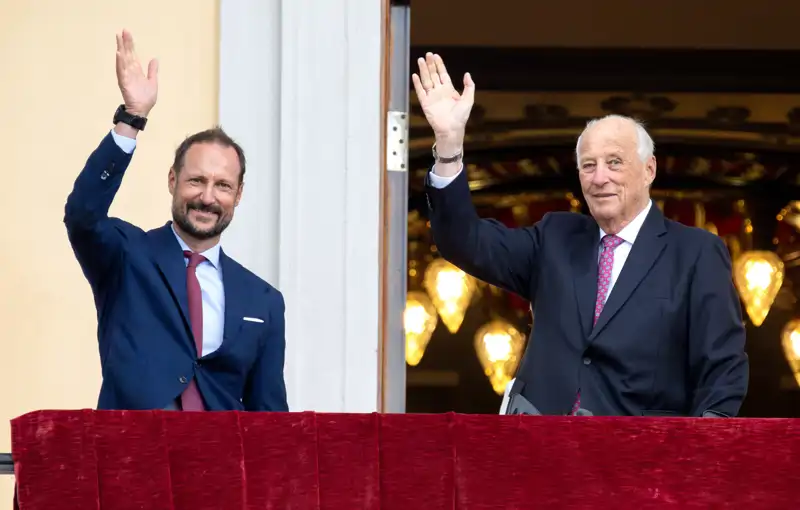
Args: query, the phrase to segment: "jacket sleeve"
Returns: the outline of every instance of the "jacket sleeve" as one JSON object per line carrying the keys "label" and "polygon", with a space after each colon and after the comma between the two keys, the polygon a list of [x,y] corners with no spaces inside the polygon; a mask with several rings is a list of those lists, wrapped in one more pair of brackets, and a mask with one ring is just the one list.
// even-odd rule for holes
{"label": "jacket sleeve", "polygon": [[736,416],[747,393],[749,374],[749,363],[745,348],[746,337],[739,297],[733,284],[730,256],[722,240],[714,236],[708,246],[704,246],[697,261],[690,291],[689,352],[689,367],[693,388],[691,416]]}
{"label": "jacket sleeve", "polygon": [[243,403],[247,411],[267,411],[288,412],[287,396],[284,378],[285,343],[285,302],[281,293],[274,289],[269,289],[268,296],[271,300],[268,326],[262,338],[259,355],[248,377],[244,393]]}
{"label": "jacket sleeve", "polygon": [[467,273],[481,280],[529,299],[538,270],[542,231],[548,219],[547,215],[533,227],[510,228],[495,220],[479,218],[471,199],[466,173],[462,171],[453,181],[443,188],[436,188],[428,181],[426,188],[433,238],[440,255]]}
{"label": "jacket sleeve", "polygon": [[109,132],[89,157],[83,169],[77,178],[66,202],[64,221],[71,246],[84,273],[93,287],[102,281],[113,267],[120,262],[124,252],[123,248],[125,241],[124,222],[108,216],[109,209],[120,186],[126,170],[133,155],[122,150]]}

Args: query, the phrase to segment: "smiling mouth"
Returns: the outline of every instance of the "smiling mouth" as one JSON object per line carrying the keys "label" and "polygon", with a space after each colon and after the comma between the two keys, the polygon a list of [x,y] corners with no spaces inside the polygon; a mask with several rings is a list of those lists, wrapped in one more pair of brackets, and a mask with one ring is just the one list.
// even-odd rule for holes
{"label": "smiling mouth", "polygon": [[615,195],[611,194],[597,194],[596,193],[595,198],[607,198],[612,197]]}
{"label": "smiling mouth", "polygon": [[202,211],[194,209],[192,211],[197,218],[202,219],[213,219],[217,217],[217,214],[212,212]]}

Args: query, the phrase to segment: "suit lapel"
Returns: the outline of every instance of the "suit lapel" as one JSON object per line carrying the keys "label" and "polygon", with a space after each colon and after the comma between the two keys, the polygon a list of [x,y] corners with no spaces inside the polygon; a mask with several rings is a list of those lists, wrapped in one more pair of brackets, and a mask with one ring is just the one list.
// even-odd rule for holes
{"label": "suit lapel", "polygon": [[585,338],[588,338],[592,328],[592,320],[594,312],[598,267],[597,250],[599,239],[599,229],[593,221],[589,221],[586,229],[578,234],[573,246],[571,261],[574,277],[573,283],[580,317],[580,324]]}
{"label": "suit lapel", "polygon": [[162,275],[166,281],[170,291],[180,310],[185,327],[191,341],[191,329],[188,312],[188,298],[186,282],[186,265],[182,250],[171,228],[171,224],[167,222],[165,226],[152,230],[149,234],[152,255]]}
{"label": "suit lapel", "polygon": [[220,260],[225,298],[223,348],[228,341],[234,340],[242,326],[246,303],[247,275],[244,269],[229,257],[221,249],[220,254]]}
{"label": "suit lapel", "polygon": [[665,248],[667,241],[665,224],[663,215],[657,207],[652,207],[625,262],[623,268],[608,297],[597,323],[592,331],[589,341],[593,341],[606,325],[627,301],[633,292],[655,263]]}

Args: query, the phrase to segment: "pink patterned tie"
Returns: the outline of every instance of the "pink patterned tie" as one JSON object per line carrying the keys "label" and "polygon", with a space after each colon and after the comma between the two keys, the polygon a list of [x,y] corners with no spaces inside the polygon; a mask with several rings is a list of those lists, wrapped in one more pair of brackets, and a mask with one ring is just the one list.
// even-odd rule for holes
{"label": "pink patterned tie", "polygon": [[[202,292],[196,273],[196,269],[199,264],[206,260],[205,256],[185,250],[183,255],[190,260],[187,265],[187,289],[189,316],[198,358],[202,357],[203,337]],[[182,410],[187,411],[204,411],[205,407],[200,392],[193,377],[181,396]]]}
{"label": "pink patterned tie", "polygon": [[[602,250],[600,256],[598,267],[597,292],[595,309],[593,319],[593,325],[595,325],[604,307],[609,291],[614,261],[614,249],[623,242],[623,239],[614,235],[605,235],[602,240]],[[580,388],[577,394],[576,400],[570,413],[574,415],[580,407]]]}

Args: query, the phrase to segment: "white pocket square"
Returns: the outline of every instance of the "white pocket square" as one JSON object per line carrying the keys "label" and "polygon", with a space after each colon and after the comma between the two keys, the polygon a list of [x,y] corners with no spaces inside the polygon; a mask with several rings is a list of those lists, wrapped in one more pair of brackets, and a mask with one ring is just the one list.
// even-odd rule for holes
{"label": "white pocket square", "polygon": [[251,317],[243,317],[244,322],[245,321],[257,323],[264,323],[264,320],[259,318]]}

